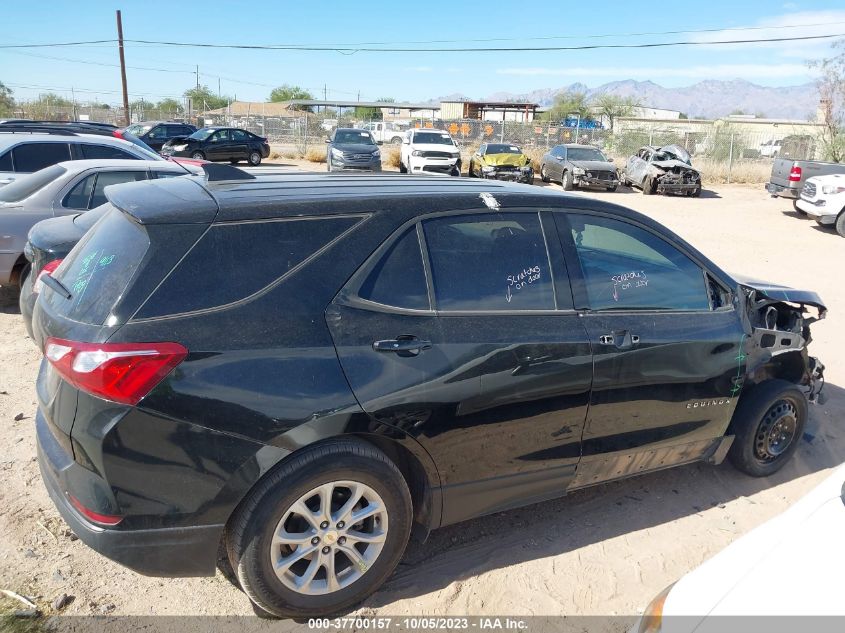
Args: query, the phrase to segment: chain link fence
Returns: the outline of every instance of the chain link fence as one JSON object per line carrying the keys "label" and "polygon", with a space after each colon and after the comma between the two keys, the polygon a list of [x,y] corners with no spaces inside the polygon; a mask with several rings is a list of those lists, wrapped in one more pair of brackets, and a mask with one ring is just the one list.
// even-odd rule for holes
{"label": "chain link fence", "polygon": [[[449,131],[467,158],[483,143],[510,143],[520,146],[538,165],[547,149],[561,143],[581,143],[596,146],[622,166],[643,146],[679,145],[690,153],[693,165],[711,182],[764,182],[768,179],[774,157],[825,160],[819,126],[807,124],[751,124],[741,121],[655,121],[623,119],[614,122],[613,131],[598,127],[571,127],[544,121],[526,122],[467,120],[448,121],[417,119],[384,123],[383,139],[388,146],[411,127],[441,129]],[[356,119],[350,115],[301,111],[287,111],[280,115],[268,115],[258,103],[255,112],[233,117],[225,113],[202,113],[194,116],[184,111],[168,111],[155,108],[133,107],[130,114],[132,122],[148,120],[176,120],[188,122],[198,126],[221,125],[239,127],[268,138],[277,156],[288,158],[318,156],[325,153],[325,140],[336,127],[362,127],[383,121]],[[123,125],[123,109],[84,106],[58,107],[43,101],[19,106],[20,110],[16,115],[24,118],[99,121]]]}

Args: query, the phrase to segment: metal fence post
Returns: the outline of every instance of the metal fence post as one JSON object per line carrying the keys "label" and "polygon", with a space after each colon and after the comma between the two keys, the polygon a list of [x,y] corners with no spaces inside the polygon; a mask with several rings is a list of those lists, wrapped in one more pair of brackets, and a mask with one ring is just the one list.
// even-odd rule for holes
{"label": "metal fence post", "polygon": [[649,132],[649,145],[652,146],[653,144],[653,127],[650,127]]}
{"label": "metal fence post", "polygon": [[730,141],[728,162],[728,166],[727,183],[730,184],[731,182],[731,176],[733,157],[734,133],[732,132],[730,137]]}

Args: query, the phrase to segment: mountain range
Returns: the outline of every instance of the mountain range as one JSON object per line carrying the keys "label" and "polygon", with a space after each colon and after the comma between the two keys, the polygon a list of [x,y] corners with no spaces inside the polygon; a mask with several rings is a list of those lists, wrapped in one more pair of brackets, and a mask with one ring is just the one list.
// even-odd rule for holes
{"label": "mountain range", "polygon": [[[547,106],[551,105],[557,95],[567,91],[582,92],[589,97],[604,93],[634,98],[641,106],[681,111],[691,118],[717,118],[739,111],[771,118],[806,120],[814,118],[818,103],[818,90],[814,83],[780,87],[761,86],[745,80],[704,80],[686,87],[667,88],[651,81],[636,81],[631,79],[606,83],[594,88],[578,83],[556,88],[539,89],[523,93],[497,92],[484,96],[483,101],[525,101]],[[469,98],[459,94],[451,94],[437,100],[464,100]]]}

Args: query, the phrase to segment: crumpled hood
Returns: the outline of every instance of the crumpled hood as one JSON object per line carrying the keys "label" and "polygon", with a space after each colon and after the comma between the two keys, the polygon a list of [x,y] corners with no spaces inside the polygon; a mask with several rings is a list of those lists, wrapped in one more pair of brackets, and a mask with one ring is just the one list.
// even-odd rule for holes
{"label": "crumpled hood", "polygon": [[515,166],[520,167],[530,163],[529,159],[523,154],[505,153],[499,154],[487,154],[482,157],[483,162],[487,165],[494,166]]}
{"label": "crumpled hood", "polygon": [[616,169],[613,163],[602,161],[596,161],[591,160],[587,161],[570,161],[574,165],[586,170],[597,171],[615,171]]}
{"label": "crumpled hood", "polygon": [[740,275],[732,275],[733,279],[740,284],[744,286],[752,289],[772,300],[781,301],[792,303],[809,305],[817,308],[822,312],[827,310],[826,306],[819,295],[815,291],[803,289],[797,289],[786,286],[753,279]]}
{"label": "crumpled hood", "polygon": [[660,168],[668,170],[676,167],[697,173],[700,173],[688,164],[682,161],[673,159],[672,160],[654,161],[651,164]]}
{"label": "crumpled hood", "polygon": [[679,161],[686,163],[688,167],[691,163],[691,159],[690,155],[686,149],[676,144],[670,144],[672,145],[662,146],[657,150],[664,153],[669,153],[675,156]]}

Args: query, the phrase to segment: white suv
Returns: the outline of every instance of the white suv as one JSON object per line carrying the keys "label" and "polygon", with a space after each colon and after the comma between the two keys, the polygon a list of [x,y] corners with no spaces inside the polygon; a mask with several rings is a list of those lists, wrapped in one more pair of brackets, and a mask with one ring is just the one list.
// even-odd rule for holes
{"label": "white suv", "polygon": [[7,184],[20,175],[31,173],[63,161],[85,159],[104,159],[167,160],[151,151],[148,151],[126,140],[106,135],[79,133],[68,131],[44,132],[6,131],[0,128],[0,186]]}
{"label": "white suv", "polygon": [[845,174],[830,174],[821,176],[815,176],[807,179],[801,192],[800,197],[795,204],[797,210],[813,218],[819,225],[833,226],[841,237],[845,237]]}
{"label": "white suv", "polygon": [[448,174],[459,177],[461,165],[460,152],[456,144],[448,132],[435,129],[411,129],[406,132],[403,138],[400,155],[400,172],[413,174],[428,173]]}

